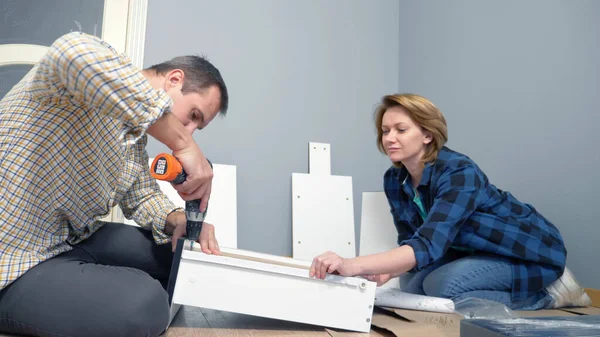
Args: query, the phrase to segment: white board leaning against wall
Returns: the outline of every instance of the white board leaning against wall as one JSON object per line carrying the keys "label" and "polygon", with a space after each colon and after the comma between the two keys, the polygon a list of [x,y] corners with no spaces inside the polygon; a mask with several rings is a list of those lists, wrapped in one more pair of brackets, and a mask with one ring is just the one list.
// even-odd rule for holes
{"label": "white board leaning against wall", "polygon": [[327,251],[332,251],[343,257],[356,257],[355,240],[352,177],[332,175],[330,173],[330,144],[310,142],[309,147],[309,173],[292,173],[292,214],[293,236],[293,258],[310,262],[316,256]]}

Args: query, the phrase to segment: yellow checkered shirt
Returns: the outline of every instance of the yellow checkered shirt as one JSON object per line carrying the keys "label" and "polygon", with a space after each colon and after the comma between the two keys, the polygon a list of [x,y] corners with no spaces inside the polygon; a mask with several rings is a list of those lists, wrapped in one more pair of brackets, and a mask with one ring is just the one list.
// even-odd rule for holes
{"label": "yellow checkered shirt", "polygon": [[132,219],[143,228],[152,231],[155,242],[162,244],[169,242],[171,238],[163,232],[167,215],[178,208],[161,192],[157,182],[149,174],[145,131],[152,123],[170,108],[172,101],[163,90],[155,90],[130,60],[96,37],[79,32],[63,35],[51,45],[46,55],[32,69],[0,102],[0,290],[37,264],[71,249],[71,245],[83,241],[102,226],[100,219],[108,215],[111,208],[117,204],[121,207],[126,218]]}

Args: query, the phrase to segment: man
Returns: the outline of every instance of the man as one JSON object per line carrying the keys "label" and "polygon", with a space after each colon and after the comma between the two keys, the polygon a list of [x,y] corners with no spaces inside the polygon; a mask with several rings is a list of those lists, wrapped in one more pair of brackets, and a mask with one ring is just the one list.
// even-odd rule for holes
{"label": "man", "polygon": [[[175,243],[185,232],[185,214],[167,199],[148,172],[147,133],[167,146],[189,174],[187,181],[175,187],[184,200],[202,198],[201,211],[206,208],[211,191],[212,169],[191,136],[194,130],[205,128],[219,112],[225,116],[228,106],[228,92],[219,71],[205,59],[193,56],[180,57],[141,71],[133,66],[130,60],[96,37],[75,31],[56,40],[42,59],[0,102],[0,234],[0,332],[45,336],[156,336],[163,332],[170,318],[166,288]],[[212,224],[205,224],[198,241],[205,253],[220,254]],[[115,205],[119,205],[127,218],[135,220],[141,227],[99,222]]]}

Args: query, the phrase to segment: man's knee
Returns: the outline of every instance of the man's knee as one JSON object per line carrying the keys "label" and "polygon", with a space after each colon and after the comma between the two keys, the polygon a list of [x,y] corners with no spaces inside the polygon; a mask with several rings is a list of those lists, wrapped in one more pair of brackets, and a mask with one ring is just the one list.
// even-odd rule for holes
{"label": "man's knee", "polygon": [[108,324],[113,324],[118,335],[129,336],[158,336],[166,329],[170,315],[168,300],[168,295],[158,281],[153,281],[133,286],[135,290],[130,295],[123,299],[119,306],[115,306],[115,311],[111,322],[105,322]]}

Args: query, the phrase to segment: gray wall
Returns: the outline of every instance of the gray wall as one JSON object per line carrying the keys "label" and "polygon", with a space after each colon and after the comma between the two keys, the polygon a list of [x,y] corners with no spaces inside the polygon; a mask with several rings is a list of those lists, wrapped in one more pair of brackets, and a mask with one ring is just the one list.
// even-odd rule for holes
{"label": "gray wall", "polygon": [[493,183],[536,207],[560,229],[566,241],[568,252],[567,263],[581,283],[588,287],[600,288],[600,270],[597,263],[600,253],[597,242],[600,238],[600,211],[598,193],[600,187],[598,143],[600,144],[598,105],[600,73],[600,24],[597,19],[600,8],[600,1],[589,0],[567,1],[546,0],[508,1],[455,0],[450,2],[436,1],[400,1],[400,31],[399,90],[414,92],[427,96],[440,108],[447,118],[449,126],[449,146],[470,156],[484,169]]}
{"label": "gray wall", "polygon": [[[308,171],[308,141],[331,143],[332,151],[331,174],[353,176],[356,234],[358,243],[362,191],[382,191],[382,176],[390,162],[376,150],[371,114],[380,96],[398,90],[399,1],[322,1],[240,0],[205,1],[189,0],[165,1],[154,0],[149,2],[144,66],[148,66],[180,54],[190,53],[207,55],[221,71],[230,90],[231,100],[230,112],[226,118],[216,118],[208,128],[194,137],[205,153],[214,163],[238,165],[238,247],[263,252],[285,255],[292,255],[291,173]],[[168,149],[151,138],[149,149],[150,156]]]}

